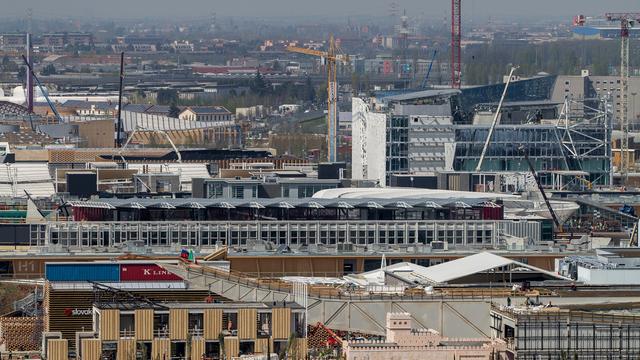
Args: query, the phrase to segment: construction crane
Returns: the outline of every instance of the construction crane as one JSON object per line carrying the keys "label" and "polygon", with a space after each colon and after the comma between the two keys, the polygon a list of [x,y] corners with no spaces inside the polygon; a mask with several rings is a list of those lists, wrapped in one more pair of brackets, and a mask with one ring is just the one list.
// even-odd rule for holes
{"label": "construction crane", "polygon": [[551,204],[544,190],[539,178],[538,174],[535,169],[529,158],[528,153],[523,145],[519,145],[519,149],[523,156],[528,166],[533,177],[546,205],[554,223],[557,229],[561,230],[561,225],[557,216],[551,205]]}
{"label": "construction crane", "polygon": [[436,49],[435,49],[432,56],[431,61],[428,68],[427,73],[422,83],[421,87],[422,89],[426,89],[428,86],[428,82],[433,65],[434,62],[436,58],[438,50]]}
{"label": "construction crane", "polygon": [[513,74],[518,67],[512,67],[510,71],[509,76],[506,83],[497,108],[491,125],[481,153],[481,155],[475,169],[476,172],[482,172],[482,166],[496,126],[500,119],[501,111],[507,92],[509,86],[512,78],[513,78]]}
{"label": "construction crane", "polygon": [[628,174],[630,167],[628,154],[629,152],[629,129],[628,106],[628,92],[629,70],[629,29],[635,25],[635,22],[640,21],[640,13],[608,13],[604,15],[608,21],[615,21],[620,23],[621,49],[621,66],[620,79],[621,83],[620,90],[620,124],[623,135],[621,141],[621,155],[620,172],[622,176],[622,182],[626,185]]}
{"label": "construction crane", "polygon": [[[605,13],[606,20],[612,22],[619,22],[620,26],[621,48],[620,85],[620,115],[619,119],[622,135],[620,147],[621,158],[620,163],[620,173],[622,177],[622,183],[626,184],[630,167],[628,154],[629,152],[629,130],[628,99],[629,91],[628,87],[629,75],[629,31],[636,23],[640,21],[640,13]],[[574,25],[579,26],[584,26],[587,18],[583,15],[574,17]]]}
{"label": "construction crane", "polygon": [[321,51],[293,46],[286,47],[291,52],[309,55],[319,57],[326,63],[327,77],[327,92],[328,96],[327,101],[327,113],[328,131],[327,135],[328,157],[328,162],[335,162],[337,158],[337,131],[338,113],[337,106],[338,94],[337,71],[337,63],[340,62],[346,64],[350,62],[348,55],[341,54],[333,35],[331,35],[328,46],[328,51]]}
{"label": "construction crane", "polygon": [[52,101],[51,101],[49,97],[46,88],[42,84],[36,75],[28,59],[23,55],[22,56],[23,60],[28,69],[29,73],[33,78],[36,81],[37,85],[41,91],[43,96],[44,96],[47,103],[51,109],[58,122],[62,124],[63,120]]}
{"label": "construction crane", "polygon": [[461,38],[462,34],[461,21],[461,0],[451,0],[451,65],[450,63],[451,71],[451,84],[452,88],[461,88]]}

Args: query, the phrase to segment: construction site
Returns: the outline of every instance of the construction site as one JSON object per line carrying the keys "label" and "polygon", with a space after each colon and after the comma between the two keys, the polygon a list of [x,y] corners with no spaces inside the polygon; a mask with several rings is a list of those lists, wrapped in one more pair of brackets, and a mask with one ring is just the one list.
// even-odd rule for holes
{"label": "construction site", "polygon": [[[1,67],[7,74],[0,97],[0,299],[0,359],[22,358],[103,360],[306,359],[384,360],[403,359],[634,359],[640,356],[640,166],[640,135],[639,68],[634,68],[640,13],[620,12],[577,17],[540,32],[537,24],[514,35],[512,26],[490,23],[493,33],[465,18],[466,1],[449,0],[443,29],[392,2],[388,21],[365,26],[350,18],[345,26],[304,25],[286,28],[286,37],[270,40],[272,23],[247,26],[243,20],[218,21],[214,12],[204,23],[181,25],[111,25],[93,35],[77,32],[35,34],[30,11],[25,35],[0,32]],[[498,78],[478,84],[469,76],[482,46],[519,49],[533,32],[530,46],[565,41],[597,41],[621,53],[615,64],[589,64],[586,55],[570,73],[550,73],[529,64],[509,63]]]}

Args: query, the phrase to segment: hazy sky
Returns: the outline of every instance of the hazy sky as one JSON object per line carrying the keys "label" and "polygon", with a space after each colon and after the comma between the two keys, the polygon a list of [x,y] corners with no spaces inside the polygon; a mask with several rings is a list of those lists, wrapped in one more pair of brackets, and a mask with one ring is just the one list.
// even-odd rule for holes
{"label": "hazy sky", "polygon": [[[182,18],[196,18],[208,16],[211,12],[215,12],[220,16],[265,16],[269,17],[336,14],[341,17],[363,15],[381,16],[387,14],[391,0],[207,0],[8,0],[3,0],[1,16],[19,16],[25,13],[28,8],[33,8],[34,17],[40,18],[50,15],[54,17],[76,16],[110,18],[139,18],[176,16]],[[463,14],[470,18],[503,17],[507,16],[520,18],[524,17],[541,16],[564,17],[579,14],[595,15],[610,11],[640,11],[640,1],[636,0],[463,0]],[[450,10],[450,0],[396,0],[401,9],[405,8],[410,16],[429,15],[441,17]]]}

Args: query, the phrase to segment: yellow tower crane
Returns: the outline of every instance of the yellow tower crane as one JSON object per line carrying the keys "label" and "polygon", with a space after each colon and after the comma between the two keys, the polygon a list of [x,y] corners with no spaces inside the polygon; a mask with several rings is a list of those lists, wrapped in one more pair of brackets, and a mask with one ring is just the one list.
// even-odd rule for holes
{"label": "yellow tower crane", "polygon": [[325,62],[327,71],[327,92],[328,96],[327,101],[328,108],[327,109],[328,135],[327,133],[328,156],[328,162],[335,162],[337,159],[337,131],[338,113],[337,108],[338,94],[337,71],[337,63],[340,62],[346,64],[350,61],[348,55],[341,54],[332,34],[328,45],[328,51],[321,51],[293,46],[286,47],[291,52],[315,56],[320,58]]}

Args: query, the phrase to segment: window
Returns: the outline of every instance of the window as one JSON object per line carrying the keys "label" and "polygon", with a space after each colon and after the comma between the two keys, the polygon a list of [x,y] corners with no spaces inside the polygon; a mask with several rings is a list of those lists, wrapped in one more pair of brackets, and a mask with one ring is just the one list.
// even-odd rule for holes
{"label": "window", "polygon": [[189,316],[189,333],[195,336],[202,336],[203,334],[203,313],[190,313]]}
{"label": "window", "polygon": [[157,180],[156,183],[156,192],[171,192],[171,182],[168,180]]}
{"label": "window", "polygon": [[137,353],[140,354],[141,358],[151,359],[152,357],[152,346],[151,342],[137,342],[136,349]]}
{"label": "window", "polygon": [[219,198],[223,197],[223,184],[219,183],[210,183],[209,186],[209,190],[208,197],[211,198]]}
{"label": "window", "polygon": [[271,334],[272,314],[270,313],[259,313],[258,316],[258,336],[263,337],[269,337]]}
{"label": "window", "polygon": [[306,337],[305,320],[305,314],[301,312],[294,312],[293,314],[292,312],[294,330],[293,328],[293,330],[298,338],[301,338]]}
{"label": "window", "polygon": [[244,197],[244,186],[242,185],[233,185],[232,188],[232,198],[241,199],[245,198]]}
{"label": "window", "polygon": [[356,260],[354,259],[345,259],[343,265],[343,273],[346,274],[351,274],[355,272]]}
{"label": "window", "polygon": [[154,337],[168,337],[169,330],[168,326],[169,322],[169,313],[154,313]]}
{"label": "window", "polygon": [[258,187],[257,185],[253,185],[252,188],[252,198],[258,198]]}
{"label": "window", "polygon": [[255,346],[253,341],[241,341],[239,344],[239,355],[246,355],[253,354],[255,350]]}
{"label": "window", "polygon": [[174,360],[185,360],[186,358],[186,343],[184,342],[172,342],[171,345],[171,359]]}
{"label": "window", "polygon": [[121,312],[120,317],[120,336],[123,337],[134,337],[135,335],[135,325],[134,314],[122,314]]}
{"label": "window", "polygon": [[237,313],[233,312],[235,313],[223,313],[223,334],[226,336],[237,336]]}
{"label": "window", "polygon": [[205,344],[205,358],[210,359],[220,359],[220,344],[216,341],[206,341]]}

